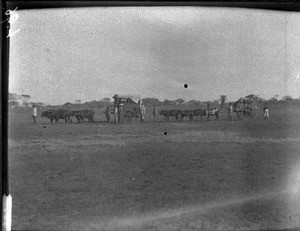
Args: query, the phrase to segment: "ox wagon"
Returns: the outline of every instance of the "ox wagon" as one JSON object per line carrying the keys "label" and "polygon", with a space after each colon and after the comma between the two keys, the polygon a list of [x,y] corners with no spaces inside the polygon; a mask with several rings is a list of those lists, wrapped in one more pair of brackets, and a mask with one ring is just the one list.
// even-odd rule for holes
{"label": "ox wagon", "polygon": [[235,112],[236,113],[238,118],[240,119],[249,120],[255,120],[258,114],[258,104],[255,100],[248,98],[240,98],[239,100],[233,103],[233,112]]}
{"label": "ox wagon", "polygon": [[136,119],[140,117],[140,108],[142,101],[140,96],[138,95],[126,95],[116,94],[113,96],[114,100],[114,105],[115,107],[119,107],[120,104],[122,104],[124,109],[124,117],[128,123],[129,122],[132,121],[133,117],[134,118]]}

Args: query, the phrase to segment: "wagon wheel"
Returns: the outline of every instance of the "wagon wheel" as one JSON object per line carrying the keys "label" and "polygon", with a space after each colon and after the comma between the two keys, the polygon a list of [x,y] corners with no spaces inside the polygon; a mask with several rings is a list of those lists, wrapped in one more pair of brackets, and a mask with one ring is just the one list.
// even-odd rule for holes
{"label": "wagon wheel", "polygon": [[137,113],[133,116],[135,117],[135,121],[138,119],[140,119],[140,115],[141,114]]}
{"label": "wagon wheel", "polygon": [[243,118],[243,112],[244,111],[240,110],[236,112],[238,118],[241,119]]}
{"label": "wagon wheel", "polygon": [[257,118],[258,114],[258,109],[254,108],[254,110],[252,107],[252,118],[251,119],[253,120]]}
{"label": "wagon wheel", "polygon": [[130,122],[131,121],[133,116],[133,112],[129,110],[127,110],[126,112],[125,110],[124,117],[127,118],[127,122]]}
{"label": "wagon wheel", "polygon": [[250,120],[255,119],[252,117],[256,114],[253,113],[253,109],[250,107],[247,107],[243,108],[242,114],[242,118],[245,120]]}

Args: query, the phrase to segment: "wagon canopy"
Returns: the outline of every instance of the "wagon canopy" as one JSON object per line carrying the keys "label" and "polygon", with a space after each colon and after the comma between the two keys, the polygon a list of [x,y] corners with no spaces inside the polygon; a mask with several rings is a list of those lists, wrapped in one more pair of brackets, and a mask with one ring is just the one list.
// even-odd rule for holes
{"label": "wagon canopy", "polygon": [[120,94],[116,94],[112,97],[116,100],[114,101],[119,101],[125,103],[133,103],[140,104],[141,102],[141,96],[139,95],[130,95]]}
{"label": "wagon canopy", "polygon": [[239,103],[237,102],[244,103],[253,103],[257,102],[253,99],[249,98],[241,98],[236,102]]}

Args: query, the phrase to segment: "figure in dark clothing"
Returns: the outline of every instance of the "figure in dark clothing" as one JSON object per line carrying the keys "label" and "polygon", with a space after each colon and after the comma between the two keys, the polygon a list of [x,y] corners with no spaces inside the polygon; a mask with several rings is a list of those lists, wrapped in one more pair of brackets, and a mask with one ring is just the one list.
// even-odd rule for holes
{"label": "figure in dark clothing", "polygon": [[119,122],[120,124],[123,123],[124,119],[124,113],[123,104],[120,104],[119,107]]}
{"label": "figure in dark clothing", "polygon": [[265,103],[263,109],[264,115],[264,119],[269,119],[269,111],[267,103]]}
{"label": "figure in dark clothing", "polygon": [[110,110],[109,106],[107,106],[105,111],[105,115],[108,123],[110,122]]}
{"label": "figure in dark clothing", "polygon": [[155,124],[157,122],[156,115],[158,115],[158,108],[157,110],[156,105],[154,105],[153,112],[154,120]]}

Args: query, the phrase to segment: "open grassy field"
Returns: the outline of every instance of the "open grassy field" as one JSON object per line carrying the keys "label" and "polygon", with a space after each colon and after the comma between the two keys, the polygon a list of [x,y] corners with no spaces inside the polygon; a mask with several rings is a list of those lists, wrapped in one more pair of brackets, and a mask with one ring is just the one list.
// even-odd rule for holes
{"label": "open grassy field", "polygon": [[38,118],[38,125],[32,125],[31,110],[17,111],[10,111],[9,140],[10,182],[13,204],[13,216],[12,229],[17,230],[161,230],[234,230],[300,228],[300,107],[287,107],[270,108],[271,120],[263,121],[261,113],[255,121],[248,122],[236,120],[207,121],[156,123],[151,122],[151,109],[149,109],[145,124],[129,123],[118,125],[104,123],[103,110],[96,111],[96,122],[92,124],[56,124],[50,125],[49,120]]}

